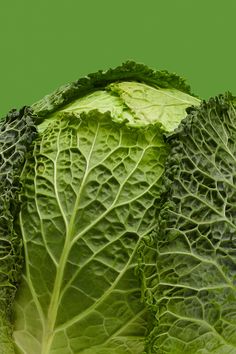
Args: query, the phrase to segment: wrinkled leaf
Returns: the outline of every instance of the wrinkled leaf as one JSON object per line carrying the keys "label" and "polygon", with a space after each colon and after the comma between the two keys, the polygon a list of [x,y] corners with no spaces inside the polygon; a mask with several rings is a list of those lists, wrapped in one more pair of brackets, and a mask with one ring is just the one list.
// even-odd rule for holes
{"label": "wrinkled leaf", "polygon": [[144,252],[147,263],[144,267],[144,296],[156,317],[147,347],[147,353],[170,354],[236,354],[236,208],[236,112],[229,94],[202,103],[200,108],[190,108],[188,116],[181,124],[177,132],[170,140],[171,150],[166,168],[167,172],[166,185],[167,191],[163,198],[166,202],[161,213],[159,227],[147,244]]}

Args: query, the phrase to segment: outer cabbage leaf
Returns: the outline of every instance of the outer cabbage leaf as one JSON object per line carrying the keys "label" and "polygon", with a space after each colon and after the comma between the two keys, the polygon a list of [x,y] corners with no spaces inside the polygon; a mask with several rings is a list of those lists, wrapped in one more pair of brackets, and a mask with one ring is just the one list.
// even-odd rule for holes
{"label": "outer cabbage leaf", "polygon": [[26,154],[31,142],[35,135],[35,129],[32,121],[30,109],[24,108],[20,111],[12,110],[6,117],[0,121],[0,336],[1,354],[8,354],[13,353],[12,336],[12,326],[11,319],[13,302],[22,267],[22,244],[21,239],[15,230],[15,223],[14,221],[19,209],[18,195],[21,189],[20,180],[20,174],[24,164]]}
{"label": "outer cabbage leaf", "polygon": [[188,109],[189,115],[181,124],[177,132],[170,140],[171,150],[166,167],[167,171],[165,203],[160,215],[158,231],[152,234],[144,249],[144,259],[148,263],[144,266],[144,297],[155,315],[155,320],[147,345],[147,353],[167,354],[236,354],[236,348],[236,186],[236,114],[231,95],[227,94],[203,103],[199,108]]}
{"label": "outer cabbage leaf", "polygon": [[160,189],[159,179],[162,174],[167,150],[162,138],[162,134],[158,125],[150,126],[141,130],[113,122],[109,114],[102,115],[95,111],[79,118],[64,115],[45,131],[36,142],[32,159],[27,163],[24,173],[24,195],[20,218],[24,241],[26,270],[18,295],[15,329],[15,340],[20,352],[38,354],[59,353],[111,353],[120,354],[141,352],[143,345],[142,341],[146,328],[144,319],[145,311],[140,301],[140,285],[133,272],[137,262],[136,250],[143,236],[153,229],[156,223],[159,206],[158,202]]}

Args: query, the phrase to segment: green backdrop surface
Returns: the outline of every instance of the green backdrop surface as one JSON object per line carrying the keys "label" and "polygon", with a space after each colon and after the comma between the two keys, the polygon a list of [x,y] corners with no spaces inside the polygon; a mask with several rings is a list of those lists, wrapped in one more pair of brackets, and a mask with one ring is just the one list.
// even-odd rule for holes
{"label": "green backdrop surface", "polygon": [[117,0],[10,0],[1,2],[0,7],[0,111],[1,116],[14,107],[19,108],[23,105],[32,103],[61,85],[98,70],[116,66],[129,59],[144,63],[155,69],[166,69],[179,74],[186,78],[194,93],[204,98],[229,90],[236,94],[236,77],[235,72],[236,60],[236,0]]}

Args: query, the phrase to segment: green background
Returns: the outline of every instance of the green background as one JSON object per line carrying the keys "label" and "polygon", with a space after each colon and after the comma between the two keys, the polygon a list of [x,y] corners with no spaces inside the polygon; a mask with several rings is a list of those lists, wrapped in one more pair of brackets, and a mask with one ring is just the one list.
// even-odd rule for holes
{"label": "green background", "polygon": [[4,115],[9,109],[32,103],[63,84],[95,71],[116,66],[129,59],[144,63],[155,69],[166,69],[179,74],[186,78],[194,93],[204,98],[229,90],[236,94],[235,62],[236,46],[236,0],[230,0],[109,0],[2,0],[0,7],[0,35],[1,39],[0,68],[0,114]]}

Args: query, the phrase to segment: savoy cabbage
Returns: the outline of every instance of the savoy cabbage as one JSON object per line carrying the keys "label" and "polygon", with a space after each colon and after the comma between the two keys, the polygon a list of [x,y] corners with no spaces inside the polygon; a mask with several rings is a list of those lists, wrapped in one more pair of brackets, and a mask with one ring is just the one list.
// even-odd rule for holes
{"label": "savoy cabbage", "polygon": [[235,133],[236,119],[232,95],[225,95],[200,104],[200,100],[191,94],[189,86],[179,77],[166,71],[154,71],[141,64],[128,62],[117,68],[96,73],[64,86],[28,108],[11,112],[0,123],[0,234],[1,244],[0,267],[0,342],[2,354],[165,354],[185,353],[200,354],[235,354],[236,346],[234,337],[236,301],[235,294],[235,235],[234,209]]}

